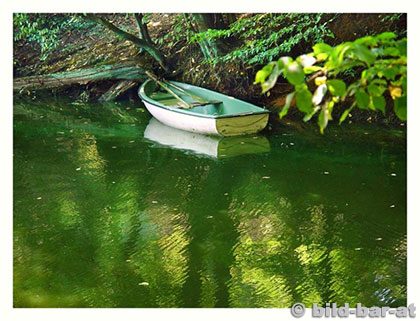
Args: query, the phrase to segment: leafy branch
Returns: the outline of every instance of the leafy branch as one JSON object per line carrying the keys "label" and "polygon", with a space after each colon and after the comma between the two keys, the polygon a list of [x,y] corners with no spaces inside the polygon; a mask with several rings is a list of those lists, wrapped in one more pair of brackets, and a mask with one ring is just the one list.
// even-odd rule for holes
{"label": "leafy branch", "polygon": [[[304,121],[308,121],[318,113],[318,123],[322,134],[332,116],[332,111],[336,103],[352,100],[351,107],[344,111],[340,118],[340,124],[344,121],[354,107],[367,110],[381,111],[385,114],[386,101],[384,96],[388,91],[394,103],[394,113],[404,122],[407,118],[407,38],[397,40],[396,34],[392,32],[385,32],[376,36],[368,36],[360,38],[352,42],[345,42],[334,47],[324,43],[319,43],[313,46],[313,52],[299,56],[295,61],[290,57],[282,57],[277,61],[271,62],[256,73],[255,84],[261,84],[263,94],[274,87],[280,75],[284,76],[290,84],[294,86],[295,90],[287,96],[285,105],[279,114],[281,118],[287,115],[293,99],[295,97],[297,109],[305,114]],[[355,68],[361,69],[360,77],[348,84],[339,78],[344,73]],[[307,77],[314,81],[316,88],[313,92],[309,91]]]}

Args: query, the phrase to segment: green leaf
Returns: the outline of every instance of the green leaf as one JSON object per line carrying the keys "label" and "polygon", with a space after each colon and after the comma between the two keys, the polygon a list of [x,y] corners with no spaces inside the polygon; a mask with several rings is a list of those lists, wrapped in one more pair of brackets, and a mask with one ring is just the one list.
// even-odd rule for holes
{"label": "green leaf", "polygon": [[299,85],[303,83],[305,78],[305,76],[301,66],[296,62],[291,62],[293,63],[288,64],[285,69],[285,75],[288,81],[293,85]]}
{"label": "green leaf", "polygon": [[399,51],[402,56],[406,56],[407,54],[407,39],[405,38],[403,39],[402,39],[398,41],[397,42],[397,46]]}
{"label": "green leaf", "polygon": [[327,80],[327,85],[330,92],[333,96],[344,96],[346,92],[346,84],[341,80],[337,79]]}
{"label": "green leaf", "polygon": [[402,76],[401,81],[402,88],[404,93],[408,92],[407,91],[407,78],[406,76]]}
{"label": "green leaf", "polygon": [[377,86],[376,84],[372,83],[370,84],[369,84],[367,88],[370,95],[373,96],[381,96],[385,90],[385,88],[383,87]]}
{"label": "green leaf", "polygon": [[398,68],[394,66],[388,66],[390,67],[386,67],[379,72],[378,75],[380,76],[384,75],[383,76],[389,80],[393,80],[397,74],[398,72]]}
{"label": "green leaf", "polygon": [[344,111],[340,118],[339,123],[341,125],[343,121],[347,118],[349,114],[355,105],[355,103],[353,103],[352,106]]}
{"label": "green leaf", "polygon": [[274,65],[275,64],[271,63],[265,66],[260,70],[256,73],[254,84],[263,83],[265,80],[271,73],[274,67]]}
{"label": "green leaf", "polygon": [[372,68],[368,68],[362,71],[361,78],[361,79],[365,80],[363,79],[369,80],[375,76],[377,72],[377,69],[374,67],[370,67]]}
{"label": "green leaf", "polygon": [[321,134],[325,133],[324,132],[324,130],[327,126],[329,118],[329,110],[327,104],[324,104],[322,107],[320,114],[319,112],[318,121],[318,126],[319,124]]}
{"label": "green leaf", "polygon": [[400,120],[406,121],[407,119],[407,96],[403,96],[399,98],[396,98],[394,101],[394,111]]}
{"label": "green leaf", "polygon": [[261,85],[263,94],[269,90],[274,87],[280,74],[282,73],[282,72],[281,68],[280,70],[277,64],[275,64],[275,65],[267,80]]}
{"label": "green leaf", "polygon": [[376,36],[376,39],[381,41],[385,40],[389,40],[394,39],[398,36],[393,32],[384,32]]}
{"label": "green leaf", "polygon": [[369,65],[373,63],[375,61],[376,57],[366,46],[360,44],[356,44],[354,47],[354,52],[356,56],[356,57],[365,62]]}
{"label": "green leaf", "polygon": [[304,67],[303,71],[304,71],[305,74],[310,74],[316,72],[323,69],[321,68],[323,67],[317,66],[311,66],[309,67]]}
{"label": "green leaf", "polygon": [[377,97],[373,96],[372,97],[372,105],[373,109],[382,111],[382,112],[385,116],[385,110],[386,102],[384,97],[382,96]]}
{"label": "green leaf", "polygon": [[321,61],[327,59],[332,50],[332,48],[330,45],[323,43],[318,43],[312,47],[315,55],[317,59]]}
{"label": "green leaf", "polygon": [[397,48],[393,47],[387,47],[386,49],[385,47],[384,54],[386,56],[398,56],[400,55],[400,51]]}
{"label": "green leaf", "polygon": [[371,36],[364,36],[366,37],[362,37],[354,41],[355,44],[359,44],[367,46],[376,45],[377,41],[377,39]]}
{"label": "green leaf", "polygon": [[283,67],[289,64],[289,63],[293,61],[291,57],[288,56],[284,56],[284,57],[279,58],[278,63],[278,65],[280,69],[285,68]]}
{"label": "green leaf", "polygon": [[293,93],[288,94],[286,98],[285,104],[280,113],[279,112],[279,117],[282,118],[286,115],[287,115],[289,109],[293,98],[295,96],[296,92],[291,92]]}
{"label": "green leaf", "polygon": [[327,85],[325,84],[320,84],[315,91],[313,96],[312,98],[312,102],[315,106],[320,104],[327,91]]}
{"label": "green leaf", "polygon": [[303,120],[304,122],[308,122],[321,108],[318,106],[317,106],[312,110],[313,111],[309,113],[304,116]]}
{"label": "green leaf", "polygon": [[302,112],[306,113],[310,113],[312,110],[312,95],[310,91],[306,88],[301,88],[297,93],[296,98],[296,102],[298,109]]}
{"label": "green leaf", "polygon": [[370,98],[368,94],[362,89],[358,89],[355,94],[356,102],[359,108],[364,109],[368,109],[369,107],[370,102]]}
{"label": "green leaf", "polygon": [[353,44],[349,42],[344,42],[334,48],[331,54],[330,68],[335,68],[340,67],[343,62],[346,52],[353,47]]}

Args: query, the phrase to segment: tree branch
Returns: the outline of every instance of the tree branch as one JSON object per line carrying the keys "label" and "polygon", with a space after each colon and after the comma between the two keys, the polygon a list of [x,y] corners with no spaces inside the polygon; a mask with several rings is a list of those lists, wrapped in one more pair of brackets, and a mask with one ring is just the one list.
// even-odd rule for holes
{"label": "tree branch", "polygon": [[168,65],[165,56],[156,48],[150,43],[143,39],[141,39],[131,34],[124,31],[117,27],[113,24],[106,20],[100,17],[93,14],[85,14],[85,18],[89,20],[97,23],[102,25],[114,33],[121,38],[132,42],[137,46],[146,50],[162,67],[166,71],[168,71]]}
{"label": "tree branch", "polygon": [[150,37],[147,27],[148,26],[144,23],[143,22],[143,14],[139,13],[135,13],[134,15],[137,23],[138,29],[139,27],[141,37],[150,44],[153,45],[155,45]]}

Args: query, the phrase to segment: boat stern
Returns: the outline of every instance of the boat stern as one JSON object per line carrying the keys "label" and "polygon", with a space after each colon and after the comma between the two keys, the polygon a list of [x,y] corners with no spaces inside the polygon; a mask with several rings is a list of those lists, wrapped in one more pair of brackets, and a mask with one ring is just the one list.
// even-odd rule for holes
{"label": "boat stern", "polygon": [[232,117],[225,117],[216,119],[216,126],[218,134],[222,136],[233,136],[256,133],[264,129],[268,123],[269,115],[268,113],[261,113],[263,114],[240,115]]}

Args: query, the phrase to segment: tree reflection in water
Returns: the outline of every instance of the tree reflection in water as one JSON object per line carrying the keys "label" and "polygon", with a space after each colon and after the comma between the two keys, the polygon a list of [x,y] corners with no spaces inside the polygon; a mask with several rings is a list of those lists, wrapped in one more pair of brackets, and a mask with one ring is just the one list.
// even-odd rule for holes
{"label": "tree reflection in water", "polygon": [[150,116],[134,110],[127,112],[117,106],[108,106],[107,111],[97,106],[76,109],[68,104],[57,102],[41,106],[25,102],[16,102],[14,128],[14,307],[289,307],[297,301],[309,305],[313,302],[362,303],[366,305],[401,305],[406,303],[406,178],[405,137],[379,129],[371,128],[369,144],[365,138],[366,128],[330,128],[331,136],[321,137],[316,134],[298,133],[288,136],[274,133],[267,136],[271,146],[268,152],[250,153],[224,158],[207,157],[158,145],[141,137]]}

